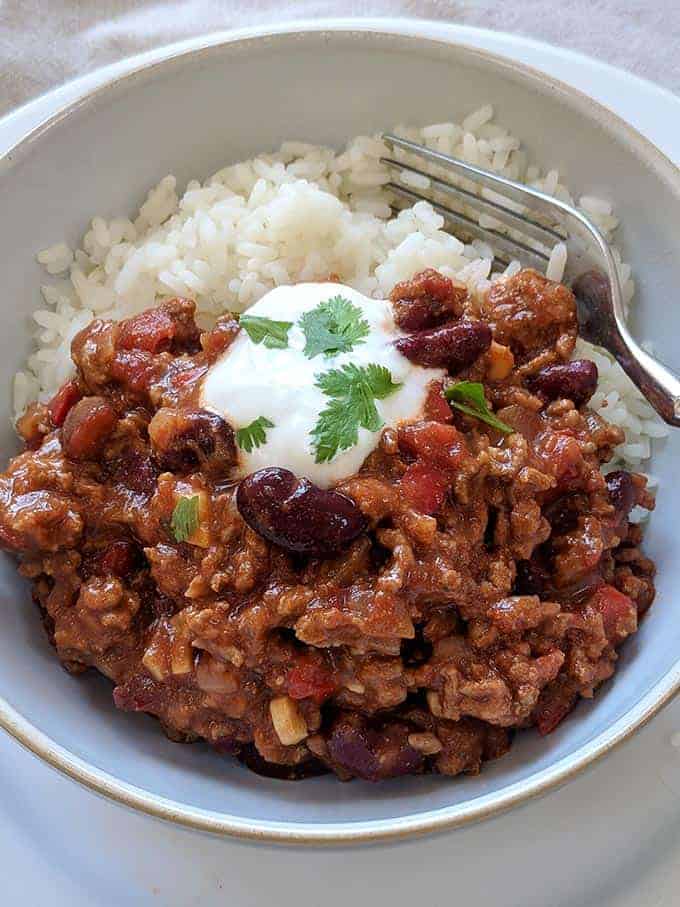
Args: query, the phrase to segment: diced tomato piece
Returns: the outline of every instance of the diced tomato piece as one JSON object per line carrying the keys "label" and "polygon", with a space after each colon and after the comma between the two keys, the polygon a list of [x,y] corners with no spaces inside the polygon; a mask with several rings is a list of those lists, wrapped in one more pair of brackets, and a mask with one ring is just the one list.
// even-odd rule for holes
{"label": "diced tomato piece", "polygon": [[308,698],[312,698],[320,703],[335,692],[336,685],[330,673],[323,667],[312,662],[301,661],[288,672],[287,679],[287,689],[290,697],[297,700]]}
{"label": "diced tomato piece", "polygon": [[451,408],[443,393],[443,386],[441,382],[434,381],[430,384],[424,407],[424,412],[425,418],[429,421],[447,423],[452,421],[453,415]]}
{"label": "diced tomato piece", "polygon": [[538,732],[543,736],[552,732],[573,709],[578,698],[575,692],[557,686],[545,690],[540,698],[534,714],[534,718]]}
{"label": "diced tomato piece", "polygon": [[604,630],[608,640],[614,646],[618,645],[628,636],[637,630],[637,608],[631,598],[610,585],[603,585],[596,592],[590,600],[590,604],[602,615]]}
{"label": "diced tomato piece", "polygon": [[410,505],[419,512],[430,515],[437,513],[445,501],[448,490],[451,484],[451,475],[419,461],[410,465],[400,480],[399,485],[400,492]]}
{"label": "diced tomato piece", "polygon": [[48,411],[52,422],[56,427],[60,427],[63,423],[69,411],[81,398],[82,394],[75,380],[70,380],[63,385],[52,398],[48,404]]}
{"label": "diced tomato piece", "polygon": [[434,421],[413,423],[404,427],[399,432],[399,444],[405,451],[426,462],[445,470],[457,470],[469,456],[467,448],[463,437],[457,429],[453,426]]}
{"label": "diced tomato piece", "polygon": [[158,378],[158,368],[151,353],[141,351],[131,350],[118,352],[113,359],[110,372],[113,379],[124,385],[133,393],[142,394],[147,393],[151,385]]}
{"label": "diced tomato piece", "polygon": [[117,341],[117,348],[128,350],[141,350],[152,353],[156,353],[168,350],[175,335],[176,324],[169,314],[161,308],[148,310],[121,323]]}

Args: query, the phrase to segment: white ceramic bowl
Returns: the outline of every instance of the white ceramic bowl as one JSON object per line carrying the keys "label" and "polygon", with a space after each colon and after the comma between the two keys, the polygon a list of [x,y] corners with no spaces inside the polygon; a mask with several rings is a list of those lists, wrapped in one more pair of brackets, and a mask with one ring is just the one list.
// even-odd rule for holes
{"label": "white ceramic bowl", "polygon": [[[17,447],[9,425],[11,376],[29,351],[29,315],[39,304],[40,271],[33,254],[64,236],[74,244],[94,212],[112,216],[138,206],[149,186],[170,171],[183,181],[294,138],[340,146],[348,136],[378,131],[400,121],[425,123],[460,117],[488,100],[543,164],[557,167],[574,191],[611,198],[623,222],[620,241],[639,281],[636,334],[653,339],[661,356],[677,369],[680,309],[668,305],[680,285],[680,258],[674,248],[680,216],[680,173],[666,158],[626,124],[585,96],[515,63],[463,46],[369,31],[317,30],[236,40],[179,55],[112,82],[53,117],[0,161],[4,323],[0,345],[0,450],[4,461]],[[680,687],[680,626],[675,615],[680,545],[675,536],[680,488],[672,473],[680,439],[677,434],[655,454],[654,471],[661,479],[661,492],[645,545],[659,567],[657,602],[635,638],[625,645],[617,676],[546,740],[532,733],[519,734],[511,753],[475,777],[402,779],[373,786],[359,781],[345,786],[328,776],[296,784],[263,779],[201,746],[179,746],[166,740],[153,720],[113,709],[110,684],[101,677],[74,678],[63,672],[46,641],[28,592],[8,558],[0,559],[0,595],[3,617],[0,651],[0,724],[37,755],[91,789],[151,814],[204,830],[269,840],[318,843],[388,838],[459,825],[500,811],[565,781],[645,722]]]}

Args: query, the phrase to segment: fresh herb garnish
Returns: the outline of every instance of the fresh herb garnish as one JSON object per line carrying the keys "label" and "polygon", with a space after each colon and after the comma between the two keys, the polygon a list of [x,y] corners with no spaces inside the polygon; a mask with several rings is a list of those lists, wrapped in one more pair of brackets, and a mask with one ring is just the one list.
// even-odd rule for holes
{"label": "fresh herb garnish", "polygon": [[274,424],[264,416],[260,416],[248,425],[236,431],[236,440],[239,447],[249,453],[255,448],[259,447],[266,442],[266,433],[265,429],[274,427]]}
{"label": "fresh herb garnish", "polygon": [[183,496],[177,502],[173,511],[171,522],[171,529],[175,539],[179,542],[186,542],[194,533],[198,527],[199,523],[199,495]]}
{"label": "fresh herb garnish", "polygon": [[340,294],[322,302],[316,307],[302,316],[299,323],[305,335],[306,343],[303,352],[310,359],[322,353],[328,356],[338,353],[351,351],[355,345],[362,343],[369,332],[369,325],[362,317],[362,310]]}
{"label": "fresh herb garnish", "polygon": [[360,367],[353,364],[347,364],[342,367],[317,375],[316,384],[331,400],[320,415],[312,433],[316,463],[328,462],[340,451],[354,446],[358,441],[358,431],[361,427],[373,432],[378,430],[384,425],[373,401],[386,398],[400,388],[401,384],[393,382],[391,373],[386,367],[375,364]]}
{"label": "fresh herb garnish", "polygon": [[257,344],[262,343],[265,347],[285,349],[288,345],[288,333],[293,324],[292,322],[274,320],[264,317],[244,314],[240,317],[239,324],[245,330],[252,341]]}
{"label": "fresh herb garnish", "polygon": [[446,389],[445,395],[451,406],[468,415],[476,418],[505,434],[513,433],[514,429],[495,416],[488,406],[485,398],[483,385],[478,382],[462,381]]}

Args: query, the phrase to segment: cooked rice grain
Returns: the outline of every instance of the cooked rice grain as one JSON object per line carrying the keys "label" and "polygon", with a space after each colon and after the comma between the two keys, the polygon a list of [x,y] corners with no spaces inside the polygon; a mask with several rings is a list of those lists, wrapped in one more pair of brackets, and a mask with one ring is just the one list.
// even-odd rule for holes
{"label": "cooked rice grain", "polygon": [[[180,295],[195,298],[199,322],[207,327],[223,311],[244,311],[274,286],[300,281],[322,280],[334,272],[344,282],[369,295],[385,296],[396,283],[429,266],[464,282],[473,295],[483,294],[490,286],[493,252],[480,240],[467,245],[443,230],[444,222],[428,203],[421,202],[393,217],[385,187],[391,176],[379,160],[388,150],[379,137],[354,137],[342,152],[301,142],[285,141],[278,151],[224,167],[202,184],[193,179],[180,196],[174,175],[165,176],[148,194],[135,219],[94,217],[78,251],[60,242],[39,253],[38,260],[51,275],[67,274],[68,280],[41,288],[46,307],[35,312],[35,351],[14,381],[13,408],[18,416],[32,399],[48,399],[71,373],[70,344],[74,335],[93,317],[122,319],[153,305],[159,296]],[[484,105],[457,124],[449,121],[420,128],[401,126],[395,133],[526,183],[573,204],[574,200],[554,169],[545,173],[528,161],[519,139],[494,122],[492,105]],[[591,405],[626,430],[626,441],[617,452],[619,460],[637,466],[650,455],[650,439],[664,437],[668,431],[616,363],[608,355],[580,341],[576,353],[595,359],[600,370],[600,384]],[[609,236],[618,223],[608,201],[581,195],[578,204]],[[567,261],[567,247],[559,242],[551,251],[547,276],[561,281]],[[635,293],[630,268],[614,250],[627,305]],[[521,263],[511,262],[504,274],[515,274]],[[428,182],[422,178],[412,184],[420,189]]]}

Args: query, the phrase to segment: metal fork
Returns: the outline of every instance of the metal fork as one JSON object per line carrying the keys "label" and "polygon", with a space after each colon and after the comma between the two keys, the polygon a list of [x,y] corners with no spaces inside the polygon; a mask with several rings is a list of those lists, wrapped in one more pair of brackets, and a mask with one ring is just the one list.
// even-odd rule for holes
{"label": "metal fork", "polygon": [[[670,425],[680,426],[680,379],[640,347],[627,328],[621,287],[615,260],[604,234],[587,216],[572,206],[545,193],[398,136],[388,133],[381,136],[393,153],[399,150],[438,168],[436,176],[410,163],[393,157],[384,157],[380,160],[394,172],[393,180],[385,186],[403,207],[425,200],[444,218],[447,228],[483,240],[492,246],[497,261],[506,266],[510,257],[544,271],[549,261],[551,248],[558,242],[566,242],[569,252],[570,272],[582,271],[571,283],[576,298],[580,337],[610,352],[661,417]],[[511,236],[481,224],[465,212],[465,208],[489,216],[512,231]],[[414,177],[423,184],[423,189],[412,186]],[[436,200],[435,196],[447,198],[447,205]],[[472,184],[481,187],[483,195],[476,193]],[[450,178],[457,178],[463,182],[455,185]],[[534,218],[545,217],[545,224]],[[591,268],[599,260],[599,269]],[[448,178],[438,175],[443,171]]]}

